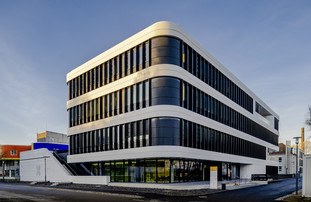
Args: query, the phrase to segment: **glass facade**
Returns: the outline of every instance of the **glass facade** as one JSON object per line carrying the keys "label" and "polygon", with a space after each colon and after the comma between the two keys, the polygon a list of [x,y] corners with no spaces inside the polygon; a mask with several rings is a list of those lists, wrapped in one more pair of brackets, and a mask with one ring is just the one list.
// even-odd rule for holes
{"label": "glass facade", "polygon": [[101,64],[86,72],[71,80],[66,84],[68,84],[69,100],[73,99],[79,96],[89,92],[119,79],[143,69],[150,66],[150,50],[150,39],[137,46],[132,48],[117,56]]}
{"label": "glass facade", "polygon": [[250,119],[216,99],[184,81],[171,77],[156,77],[127,87],[95,99],[76,106],[69,109],[69,126],[71,127],[82,124],[99,120],[105,118],[144,108],[150,106],[163,104],[180,106],[209,118],[233,128],[268,142],[275,145],[278,145],[278,136],[261,126],[257,123]]}
{"label": "glass facade", "polygon": [[176,105],[180,105],[180,80],[176,78],[168,77],[159,77],[151,79],[151,105],[159,105],[163,104]]}
{"label": "glass facade", "polygon": [[266,148],[260,145],[254,143],[201,125],[193,122],[182,119],[170,117],[158,117],[156,118],[151,118],[114,126],[97,130],[91,131],[70,136],[69,142],[70,144],[70,154],[78,154],[105,151],[125,149],[140,147],[163,145],[181,146],[223,153],[262,159],[266,159]]}
{"label": "glass facade", "polygon": [[162,36],[150,39],[127,51],[107,61],[69,81],[68,83],[69,100],[70,100],[102,86],[153,65],[160,64],[173,64],[181,67],[235,102],[251,113],[253,113],[253,99],[232,81],[221,72],[207,60],[199,54],[192,48],[180,39],[168,36]]}
{"label": "glass facade", "polygon": [[[210,176],[210,166],[218,166],[218,179],[228,179],[228,176],[223,174],[223,163],[214,161],[202,161],[194,159],[172,159],[158,158],[156,159],[138,159],[102,162],[86,163],[87,167],[91,170],[93,175],[106,175],[110,176],[111,182],[136,182],[159,183],[189,182],[200,181],[205,181],[209,180]],[[239,176],[239,172],[240,171],[236,170],[233,176],[229,178],[232,179]],[[226,165],[238,165],[234,164],[226,163]]]}
{"label": "glass facade", "polygon": [[[192,85],[178,78],[162,76],[145,80],[85,102],[68,109],[69,117],[69,127],[73,127],[156,105],[170,105],[179,106],[237,130],[258,138],[274,145],[278,145],[278,136],[242,114]],[[69,139],[70,149],[70,155],[162,145],[179,146],[266,160],[266,147],[182,118],[172,117],[152,117],[147,119],[111,126],[71,135]],[[86,72],[68,81],[69,95],[69,101],[105,85],[154,65],[163,64],[171,64],[179,66],[210,86],[245,109],[248,113],[253,114],[253,99],[211,63],[183,41],[175,37],[167,36],[158,36],[150,39],[108,60]],[[235,164],[191,159],[156,158],[152,159],[127,159],[115,161],[95,162],[84,162],[85,167],[90,170],[93,175],[110,175],[112,182],[136,182],[165,183],[209,180],[209,172],[210,166],[218,166],[218,179],[229,179],[233,176],[239,176],[239,165]],[[279,119],[274,118],[274,128],[278,130]]]}

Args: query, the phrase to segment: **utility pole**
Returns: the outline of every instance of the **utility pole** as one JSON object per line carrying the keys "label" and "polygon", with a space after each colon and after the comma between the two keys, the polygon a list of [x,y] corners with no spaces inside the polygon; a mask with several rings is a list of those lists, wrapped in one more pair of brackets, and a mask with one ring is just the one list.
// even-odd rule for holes
{"label": "utility pole", "polygon": [[45,167],[44,165],[45,171],[45,177],[44,175],[45,179],[45,183],[47,181],[47,177],[46,170],[47,172],[46,165],[46,157],[44,157],[44,163]]}
{"label": "utility pole", "polygon": [[292,139],[295,139],[296,147],[296,195],[298,195],[298,173],[299,175],[298,168],[298,161],[299,155],[298,151],[299,153],[298,149],[299,139],[302,137],[297,136],[299,137],[295,137]]}

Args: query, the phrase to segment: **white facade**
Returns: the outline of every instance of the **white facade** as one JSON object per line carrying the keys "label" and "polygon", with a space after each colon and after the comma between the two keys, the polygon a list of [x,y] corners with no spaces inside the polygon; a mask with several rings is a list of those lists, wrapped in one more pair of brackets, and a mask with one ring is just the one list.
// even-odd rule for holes
{"label": "white facade", "polygon": [[303,162],[304,160],[303,171],[304,169],[303,177],[302,192],[302,196],[305,197],[311,197],[311,156],[309,155],[307,156],[305,156]]}
{"label": "white facade", "polygon": [[109,176],[74,176],[54,157],[52,152],[44,148],[41,149],[33,150],[21,152],[20,167],[20,181],[37,182],[51,182],[64,183],[87,184],[92,184],[107,185],[110,181]]}
{"label": "white facade", "polygon": [[295,174],[296,172],[296,155],[290,154],[289,155],[283,154],[279,154],[281,155],[276,155],[277,158],[279,163],[278,172],[278,174]]}
{"label": "white facade", "polygon": [[[296,152],[296,148],[291,146],[291,142],[290,141],[286,141],[286,144],[280,144],[280,151],[279,151],[272,153],[269,154],[269,158],[274,160],[274,161],[278,162],[278,174],[292,174],[292,175],[296,174],[296,159],[297,157]],[[303,171],[303,152],[300,148],[299,150],[298,162],[298,170],[301,174]]]}
{"label": "white facade", "polygon": [[24,152],[21,152],[20,163],[20,181],[31,181],[42,182],[46,181],[55,182],[69,182],[72,180],[70,179],[71,175],[70,172],[54,157],[52,152],[44,148],[42,149],[32,150]]}
{"label": "white facade", "polygon": [[[179,66],[171,64],[163,64],[153,65],[145,69],[136,72],[74,98],[67,102],[67,109],[71,108],[91,100],[108,94],[145,80],[163,76],[178,78],[197,88],[201,91],[211,96],[272,133],[277,135],[279,134],[274,125],[275,119],[279,120],[279,116],[226,68],[209,53],[205,51],[202,47],[181,30],[176,24],[168,22],[158,22],[122,42],[78,67],[67,74],[67,82],[99,65],[100,65],[139,44],[151,38],[159,36],[171,36],[176,37],[189,45],[198,53],[207,60],[253,99],[253,104],[254,112],[251,113],[232,100],[192,74]],[[68,155],[68,163],[110,161],[127,159],[150,158],[184,158],[235,163],[240,164],[240,178],[250,178],[252,174],[265,174],[267,166],[277,167],[279,163],[268,159],[260,159],[192,148],[180,146],[150,146],[146,147],[134,148]],[[73,135],[103,128],[127,123],[155,117],[175,117],[190,121],[230,135],[265,147],[267,152],[268,149],[277,150],[278,146],[224,124],[206,117],[194,112],[178,106],[168,105],[156,105],[134,111],[71,127],[67,131],[69,137]],[[256,112],[257,107],[262,109]]]}

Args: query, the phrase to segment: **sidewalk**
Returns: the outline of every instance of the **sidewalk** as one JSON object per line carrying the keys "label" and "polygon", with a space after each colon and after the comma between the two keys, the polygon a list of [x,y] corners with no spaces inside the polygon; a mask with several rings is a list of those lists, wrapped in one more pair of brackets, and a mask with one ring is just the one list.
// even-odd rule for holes
{"label": "sidewalk", "polygon": [[[210,182],[208,181],[205,181],[201,182],[191,182],[175,183],[165,184],[145,183],[126,183],[110,182],[108,186],[118,187],[122,187],[143,188],[159,189],[180,190],[195,190],[206,189],[210,189]],[[262,184],[252,182],[249,180],[230,180],[226,181],[222,181],[218,182],[218,187],[217,191],[222,189],[222,184],[225,183],[226,185],[226,190],[233,190],[238,189],[255,186],[262,185]]]}
{"label": "sidewalk", "polygon": [[302,197],[302,189],[301,188],[298,192],[298,195],[296,195],[296,192],[294,192],[288,195],[281,197],[277,199],[276,200],[276,201],[280,201],[295,202],[299,201],[300,202],[309,201],[309,202],[311,201],[311,197]]}
{"label": "sidewalk", "polygon": [[[51,189],[67,189],[79,191],[87,191],[102,192],[118,194],[125,194],[141,196],[149,197],[154,195],[171,196],[176,197],[181,196],[199,196],[222,192],[228,190],[232,190],[245,188],[259,185],[261,184],[256,184],[249,181],[243,181],[239,182],[234,180],[230,181],[224,181],[218,182],[218,189],[209,189],[209,181],[199,182],[193,182],[175,183],[167,184],[145,183],[122,183],[112,182],[108,185],[97,185],[75,184],[68,184],[62,183],[52,186],[50,186],[54,183],[42,183],[32,184],[26,183],[30,186],[48,187]],[[221,185],[222,183],[226,183],[226,190],[221,190],[222,186]],[[25,182],[20,184],[26,184]],[[19,181],[15,183],[20,183]]]}

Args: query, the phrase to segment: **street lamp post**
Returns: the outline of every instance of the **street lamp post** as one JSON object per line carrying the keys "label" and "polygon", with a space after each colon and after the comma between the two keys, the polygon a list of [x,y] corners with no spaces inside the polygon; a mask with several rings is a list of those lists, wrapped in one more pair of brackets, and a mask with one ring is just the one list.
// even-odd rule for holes
{"label": "street lamp post", "polygon": [[4,183],[5,179],[5,174],[4,176],[5,171],[5,167],[4,166],[5,162],[6,161],[2,160],[2,180]]}
{"label": "street lamp post", "polygon": [[298,149],[299,139],[302,137],[296,137],[292,138],[295,139],[296,147],[296,195],[298,195]]}

